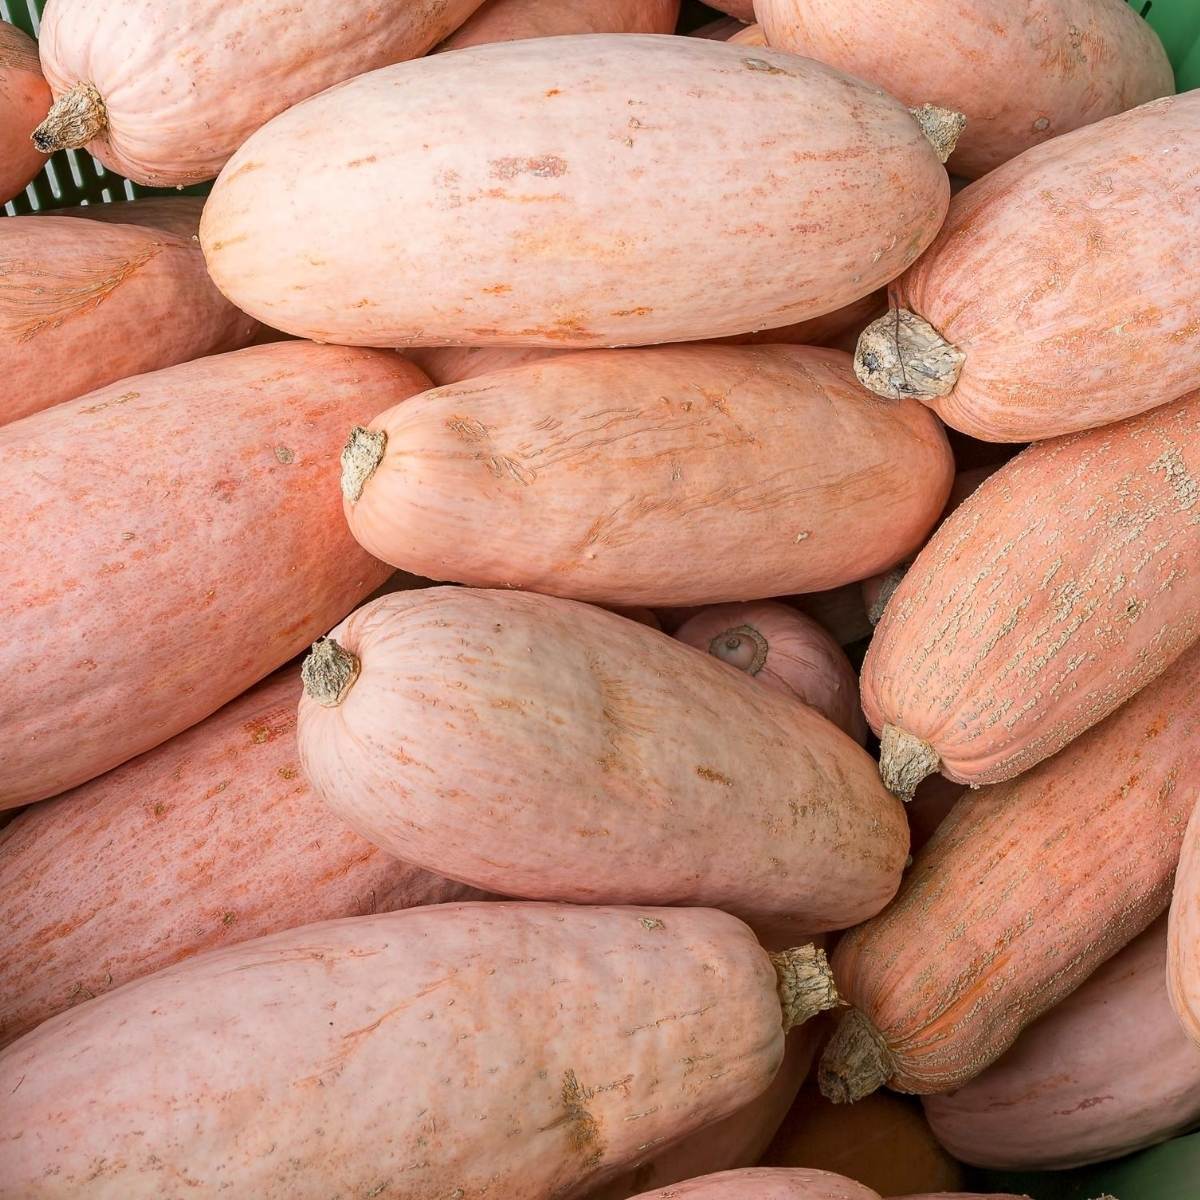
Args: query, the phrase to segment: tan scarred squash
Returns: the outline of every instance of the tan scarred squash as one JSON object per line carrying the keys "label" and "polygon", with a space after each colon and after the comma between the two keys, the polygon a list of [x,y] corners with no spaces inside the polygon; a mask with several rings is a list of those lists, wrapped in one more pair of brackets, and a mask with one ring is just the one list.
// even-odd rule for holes
{"label": "tan scarred squash", "polygon": [[[168,231],[162,224],[114,224],[111,219],[80,219],[110,206],[90,205],[72,219],[55,215],[23,216],[0,221],[0,376],[0,424],[13,421],[121,379],[248,345],[260,331],[258,323],[234,307],[211,283],[199,246],[193,239],[197,202],[184,198],[182,212],[163,211],[170,197],[146,217],[159,221],[177,219],[179,232]],[[140,218],[139,203],[112,206],[134,221]]]}
{"label": "tan scarred squash", "polygon": [[988,0],[923,0],[919,5],[896,5],[895,0],[754,0],[757,17],[771,46],[818,60],[880,86],[910,105],[930,102],[963,112],[968,121],[948,165],[953,173],[975,179],[1038,144],[1174,91],[1173,72],[1159,37],[1125,0],[1030,0],[1009,4]]}
{"label": "tan scarred squash", "polygon": [[50,89],[41,71],[36,42],[16,26],[0,19],[0,206],[21,194],[29,182],[41,171],[45,158],[32,144],[29,136],[46,115],[51,103]]}
{"label": "tan scarred squash", "polygon": [[1144,105],[1031,150],[954,196],[944,229],[918,264],[890,286],[891,310],[860,335],[855,368],[866,385],[884,396],[917,396],[957,430],[987,442],[1025,442],[1108,424],[1174,400],[1195,388],[1200,371],[1200,296],[1187,265],[1200,256],[1200,228],[1194,207],[1194,164],[1200,151],[1200,95],[1199,90]]}
{"label": "tan scarred squash", "polygon": [[917,858],[895,900],[882,914],[844,935],[832,959],[840,993],[852,1007],[822,1056],[821,1090],[836,1102],[853,1101],[885,1084],[902,1091],[933,1095],[963,1086],[1001,1056],[1027,1026],[1080,985],[1095,969],[1149,925],[1166,907],[1188,817],[1200,795],[1200,647],[1195,647],[1118,712],[1056,756],[1008,783],[963,794]]}
{"label": "tan scarred squash", "polygon": [[822,956],[810,947],[770,956],[741,921],[715,911],[469,902],[308,925],[193,958],[56,1017],[0,1054],[0,1172],[9,1191],[25,1200],[162,1200],[164,1189],[280,1200],[382,1195],[396,1179],[409,1200],[485,1195],[550,1200],[621,1173],[651,1145],[664,1144],[732,1114],[768,1088],[784,1057],[785,1031],[834,1001],[823,987],[800,995],[797,983],[818,981]]}
{"label": "tan scarred squash", "polygon": [[1167,973],[1170,1001],[1183,1030],[1195,1044],[1200,1045],[1200,803],[1190,819],[1179,863],[1170,911],[1169,952]]}
{"label": "tan scarred squash", "polygon": [[681,0],[561,0],[487,0],[481,7],[438,47],[439,52],[492,43],[535,38],[583,34],[620,33],[669,34],[674,32]]}
{"label": "tan scarred squash", "polygon": [[983,784],[1012,778],[1046,758],[1113,711],[1168,667],[1200,634],[1200,399],[1200,394],[1116,425],[1042,443],[1021,453],[982,483],[933,535],[889,600],[864,662],[860,683],[865,714],[882,741],[881,771],[888,786],[907,799],[921,778],[937,770],[958,783]]}
{"label": "tan scarred squash", "polygon": [[232,5],[219,0],[46,0],[40,34],[41,63],[56,101],[33,137],[42,153],[83,146],[109,168],[141,184],[161,187],[186,185],[213,178],[236,148],[270,118],[312,95],[359,74],[424,54],[480,7],[480,0],[340,0],[338,4],[293,5],[242,0]]}
{"label": "tan scarred squash", "polygon": [[735,912],[766,934],[790,937],[851,925],[880,910],[895,893],[909,846],[903,807],[881,786],[872,759],[847,735],[810,709],[647,627],[591,606],[530,593],[436,588],[385,597],[361,608],[316,645],[305,663],[298,731],[302,764],[315,789],[353,828],[398,857],[486,889],[536,899],[591,903],[704,904]]}
{"label": "tan scarred squash", "polygon": [[873,574],[913,552],[934,525],[953,483],[953,458],[940,423],[919,403],[883,403],[857,384],[846,353],[813,347],[688,347],[583,352],[555,357],[435,390],[397,406],[350,435],[341,482],[349,527],[366,550],[398,567],[429,577],[485,587],[508,586],[616,605],[687,606],[829,588]]}
{"label": "tan scarred squash", "polygon": [[359,549],[344,526],[336,484],[337,454],[346,427],[428,386],[426,377],[395,354],[286,342],[220,355],[128,379],[0,428],[0,475],[7,493],[0,515],[0,679],[0,809],[56,795],[146,751],[201,720],[288,660],[381,584],[390,570]]}
{"label": "tan scarred squash", "polygon": [[601,34],[478,46],[373,72],[281,115],[247,141],[225,167],[206,205],[200,236],[214,281],[239,307],[278,329],[317,340],[377,346],[530,345],[584,348],[695,340],[787,325],[840,308],[896,277],[929,244],[946,214],[948,179],[931,142],[956,125],[945,113],[913,113],[881,91],[807,59],[695,38]]}
{"label": "tan scarred squash", "polygon": [[101,777],[20,814],[0,835],[0,929],[4,929],[5,951],[0,958],[0,1044],[5,1044],[60,1011],[198,953],[319,920],[481,897],[480,892],[408,865],[378,850],[339,821],[311,791],[300,770],[295,737],[296,706],[301,688],[298,670],[286,667],[193,728]]}

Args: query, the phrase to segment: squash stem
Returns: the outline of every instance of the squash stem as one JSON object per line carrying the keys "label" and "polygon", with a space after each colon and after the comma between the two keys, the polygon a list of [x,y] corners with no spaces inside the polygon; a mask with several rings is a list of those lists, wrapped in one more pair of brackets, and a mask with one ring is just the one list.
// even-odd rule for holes
{"label": "squash stem", "polygon": [[885,786],[905,803],[912,801],[917,787],[923,779],[937,771],[941,764],[940,756],[930,744],[891,724],[886,724],[881,733],[880,775]]}
{"label": "squash stem", "polygon": [[917,108],[910,108],[910,112],[937,154],[940,161],[945,164],[954,151],[958,141],[967,124],[967,118],[963,113],[926,103]]}
{"label": "squash stem", "polygon": [[757,674],[765,664],[769,649],[768,641],[759,631],[748,625],[742,625],[725,630],[710,640],[709,653],[752,676]]}
{"label": "squash stem", "polygon": [[106,128],[108,120],[106,107],[98,91],[92,83],[80,82],[64,93],[53,103],[46,117],[31,135],[32,142],[39,151],[48,155],[60,150],[80,148],[92,141]]}
{"label": "squash stem", "polygon": [[861,383],[874,393],[888,399],[911,397],[924,401],[949,394],[957,383],[966,356],[963,351],[947,341],[934,327],[917,315],[903,308],[896,308],[866,326],[858,339],[854,362],[855,373]]}
{"label": "squash stem", "polygon": [[853,1008],[844,1015],[821,1058],[818,1075],[819,1091],[834,1104],[853,1103],[872,1093],[885,1084],[893,1073],[891,1057],[882,1037],[869,1020],[858,1010]]}
{"label": "squash stem", "polygon": [[341,454],[341,489],[344,497],[352,503],[359,501],[366,484],[384,457],[387,443],[386,431],[380,430],[369,430],[361,426],[354,426]]}
{"label": "squash stem", "polygon": [[314,644],[301,665],[301,677],[306,694],[317,703],[325,707],[335,707],[341,704],[359,676],[361,665],[359,659],[331,638],[323,637]]}
{"label": "squash stem", "polygon": [[812,944],[789,949],[769,955],[777,976],[777,986],[783,1017],[784,1033],[823,1011],[840,1005],[841,1001],[824,951]]}

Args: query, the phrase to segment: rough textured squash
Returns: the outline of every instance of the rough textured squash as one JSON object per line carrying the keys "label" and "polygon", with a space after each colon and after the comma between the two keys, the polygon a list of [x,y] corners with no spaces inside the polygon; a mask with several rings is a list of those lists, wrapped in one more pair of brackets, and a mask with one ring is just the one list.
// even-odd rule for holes
{"label": "rough textured squash", "polygon": [[1092,971],[1150,924],[1164,909],[1200,774],[1200,647],[1195,648],[1113,716],[1056,756],[1009,783],[964,794],[909,870],[898,896],[884,913],[842,937],[833,958],[839,992],[855,1008],[844,1017],[822,1060],[821,1089],[835,1101],[855,1100],[886,1082],[898,1090],[928,1094],[959,1088],[997,1059],[1027,1026],[1077,987]]}
{"label": "rough textured squash", "polygon": [[808,60],[693,38],[634,35],[596,35],[492,44],[373,72],[279,116],[245,143],[222,172],[206,207],[200,235],[215,282],[240,307],[276,328],[321,340],[389,347],[452,344],[592,347],[694,340],[789,324],[842,307],[893,278],[914,260],[938,231],[948,203],[948,179],[922,129],[902,105],[876,90]]}
{"label": "rough textured squash", "polygon": [[488,0],[457,30],[442,42],[439,51],[467,48],[471,46],[524,39],[578,34],[623,33],[669,34],[674,32],[680,5],[679,0],[571,0],[568,4],[561,0]]}
{"label": "rough textured squash", "polygon": [[846,354],[813,347],[687,347],[580,352],[438,389],[396,407],[350,437],[342,483],[349,526],[365,549],[405,570],[480,586],[511,586],[619,605],[692,605],[827,588],[877,572],[921,544],[943,506],[953,478],[953,459],[939,424],[919,403],[883,404],[856,384]]}
{"label": "rough textured squash", "polygon": [[787,997],[788,959],[771,958],[742,923],[718,911],[481,903],[444,905],[310,925],[193,958],[52,1019],[0,1054],[0,1144],[7,1188],[29,1200],[160,1200],[167,1179],[199,1195],[229,1194],[263,1200],[313,1200],[384,1193],[388,1180],[403,1178],[403,1194],[422,1197],[493,1194],[545,1200],[617,1173],[651,1144],[684,1135],[747,1104],[768,1086],[783,1059],[785,1026],[810,1014]]}
{"label": "rough textured squash", "polygon": [[925,1111],[941,1143],[960,1160],[986,1168],[1047,1170],[1075,1167],[1122,1156],[1186,1131],[1200,1119],[1200,1047],[1193,1046],[1178,1025],[1166,995],[1167,924],[1165,916],[1092,974],[1075,992],[1026,1031],[1002,1058],[957,1092],[925,1098]]}
{"label": "rough textured squash", "polygon": [[41,72],[36,43],[21,30],[0,19],[0,206],[19,195],[42,168],[44,157],[31,143],[30,135],[49,110],[51,100],[50,89]]}
{"label": "rough textured squash", "polygon": [[1033,3],[998,4],[993,0],[923,0],[918,5],[896,8],[893,0],[756,0],[756,11],[770,45],[831,64],[853,76],[876,83],[911,106],[932,102],[965,113],[967,122],[949,166],[954,173],[975,179],[1040,143],[1175,91],[1172,70],[1159,36],[1122,0],[1037,0]]}
{"label": "rough textured squash", "polygon": [[917,1188],[935,1191],[960,1187],[964,1182],[963,1170],[939,1145],[916,1103],[882,1090],[849,1107],[835,1106],[822,1097],[815,1084],[806,1085],[762,1158],[763,1165],[779,1167],[809,1167],[838,1173],[852,1178],[888,1197]]}
{"label": "rough textured squash", "polygon": [[481,0],[413,0],[382,6],[372,0],[345,0],[335,5],[277,5],[259,0],[86,0],[46,0],[40,34],[41,62],[56,102],[34,137],[43,153],[82,145],[108,167],[140,183],[157,186],[185,185],[212,178],[238,146],[261,125],[290,106],[352,76],[423,54],[473,13]]}
{"label": "rough textured squash", "polygon": [[301,680],[295,668],[286,668],[173,740],[59,798],[26,810],[0,837],[0,929],[4,929],[5,953],[0,958],[0,1044],[7,1043],[61,1010],[203,951],[319,920],[481,897],[474,891],[383,854],[339,822],[314,795],[300,772],[294,729]]}
{"label": "rough textured squash", "polygon": [[250,344],[260,326],[228,302],[210,281],[199,246],[187,236],[153,227],[38,215],[0,220],[0,375],[6,382],[0,397],[0,423],[12,421],[121,379]]}
{"label": "rough textured squash", "polygon": [[712,904],[747,918],[766,934],[797,935],[848,926],[879,910],[895,893],[909,845],[904,812],[880,784],[869,755],[816,713],[657,633],[598,608],[528,593],[439,588],[382,598],[360,609],[320,642],[305,664],[306,692],[300,703],[298,734],[303,767],[315,788],[349,824],[385,850],[456,879],[522,897],[592,903]]}
{"label": "rough textured squash", "polygon": [[1170,913],[1170,941],[1167,973],[1170,1001],[1183,1029],[1196,1044],[1200,1046],[1200,800],[1190,820],[1179,863]]}
{"label": "rough textured squash", "polygon": [[783,603],[761,601],[755,603],[718,605],[699,610],[674,633],[676,639],[705,652],[756,679],[764,685],[811,706],[861,744],[866,741],[867,729],[859,703],[856,673],[835,639],[814,620]]}
{"label": "rough textured squash", "polygon": [[0,561],[0,675],[6,682],[0,693],[0,808],[41,799],[88,780],[196,723],[290,658],[383,581],[389,570],[359,550],[345,529],[336,488],[336,457],[346,426],[424,387],[426,377],[396,355],[288,342],[244,350],[132,378],[0,429],[0,475],[7,488]]}
{"label": "rough textured squash", "polygon": [[850,1179],[821,1171],[798,1169],[752,1168],[725,1172],[694,1179],[652,1192],[645,1193],[636,1200],[758,1200],[879,1200],[877,1194]]}
{"label": "rough textured squash", "polygon": [[881,768],[887,784],[903,796],[935,768],[956,781],[977,784],[1009,779],[1056,752],[1151,681],[1200,635],[1200,392],[1192,398],[1117,425],[1033,446],[993,474],[939,528],[891,597],[866,657],[860,683],[865,714],[883,741]]}
{"label": "rough textured squash", "polygon": [[855,368],[868,386],[884,395],[917,395],[952,426],[982,440],[1008,442],[1036,440],[1117,421],[1175,399],[1194,388],[1200,368],[1200,300],[1186,265],[1200,252],[1200,230],[1195,219],[1193,166],[1200,149],[1200,90],[1142,106],[1028,152],[955,196],[944,228],[919,264],[893,284],[889,295],[893,311],[866,329],[859,342]]}

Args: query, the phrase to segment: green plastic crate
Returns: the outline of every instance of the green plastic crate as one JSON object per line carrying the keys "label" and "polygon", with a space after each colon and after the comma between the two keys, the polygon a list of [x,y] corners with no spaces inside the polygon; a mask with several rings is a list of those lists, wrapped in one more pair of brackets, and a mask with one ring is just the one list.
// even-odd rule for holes
{"label": "green plastic crate", "polygon": [[[63,151],[51,157],[43,173],[29,185],[24,195],[6,204],[3,210],[10,215],[33,212],[87,203],[107,203],[146,195],[169,194],[167,190],[141,187],[106,169],[96,160],[82,151]],[[1200,87],[1200,0],[1129,0],[1160,34],[1175,68],[1179,92]],[[0,16],[36,36],[44,0],[0,0]],[[189,194],[206,194],[210,185],[205,184],[183,189]]]}

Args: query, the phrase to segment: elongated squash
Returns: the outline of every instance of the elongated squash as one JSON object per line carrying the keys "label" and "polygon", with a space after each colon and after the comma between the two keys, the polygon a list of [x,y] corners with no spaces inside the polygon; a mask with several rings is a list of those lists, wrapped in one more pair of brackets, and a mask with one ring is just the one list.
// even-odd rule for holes
{"label": "elongated squash", "polygon": [[1192,1127],[1200,1118],[1200,1053],[1179,1027],[1166,995],[1167,923],[1165,915],[1095,972],[1075,992],[1026,1031],[1002,1058],[958,1091],[924,1098],[925,1111],[940,1141],[960,1160],[983,1167],[1023,1170],[1064,1169],[1115,1158],[1163,1141]]}
{"label": "elongated squash", "polygon": [[854,1007],[842,1020],[821,1061],[822,1092],[838,1102],[860,1098],[884,1083],[901,1091],[935,1094],[961,1087],[1001,1056],[1025,1027],[1065,997],[1161,913],[1168,901],[1185,825],[1200,786],[1200,647],[1196,647],[1118,712],[1055,757],[1012,781],[963,795],[917,858],[896,899],[883,914],[843,936],[833,962],[840,993]]}
{"label": "elongated squash", "polygon": [[[840,308],[894,278],[928,245],[944,218],[950,187],[935,151],[912,114],[887,95],[809,60],[694,38],[604,34],[492,44],[373,72],[282,115],[245,142],[223,171],[207,203],[200,236],[214,281],[239,307],[278,329],[319,340],[392,347],[452,344],[597,347],[695,340],[784,325]],[[921,116],[937,137],[939,117]]]}
{"label": "elongated squash", "polygon": [[191,184],[214,177],[231,154],[263,123],[296,103],[355,75],[422,55],[474,12],[482,0],[410,0],[382,6],[373,0],[350,0],[334,5],[287,6],[259,0],[227,4],[220,0],[46,0],[40,34],[41,62],[56,101],[33,138],[42,153],[83,146],[109,168],[142,184],[164,187]]}
{"label": "elongated squash", "polygon": [[291,657],[382,582],[389,570],[357,548],[345,529],[336,489],[336,455],[346,425],[425,387],[425,376],[395,355],[287,342],[248,349],[132,378],[0,428],[0,475],[7,488],[0,561],[0,676],[7,680],[0,692],[0,808],[51,796],[116,766],[201,720]]}
{"label": "elongated squash", "polygon": [[1124,0],[1040,0],[1035,4],[998,4],[993,0],[924,0],[918,5],[896,8],[892,0],[756,0],[756,12],[770,46],[820,60],[878,85],[913,106],[929,102],[964,112],[967,124],[948,166],[956,174],[977,178],[1040,143],[1175,91],[1172,69],[1158,36]]}
{"label": "elongated squash", "polygon": [[333,818],[307,785],[300,771],[294,731],[300,680],[295,668],[286,668],[173,740],[61,797],[24,811],[0,836],[0,929],[5,930],[5,953],[0,958],[0,1044],[5,1044],[59,1011],[203,951],[319,920],[481,897],[478,892],[388,857]]}
{"label": "elongated squash", "polygon": [[637,623],[589,606],[528,593],[439,588],[382,598],[360,609],[320,642],[306,661],[298,730],[302,764],[315,789],[354,829],[397,856],[476,886],[534,899],[597,903],[705,904],[733,911],[767,934],[787,937],[848,926],[876,912],[895,894],[909,845],[903,809],[881,786],[869,755],[816,713]]}
{"label": "elongated squash", "polygon": [[676,639],[707,653],[754,678],[766,686],[810,705],[862,745],[868,732],[859,703],[856,673],[836,640],[815,621],[787,605],[769,600],[754,603],[718,605],[699,610],[674,633]]}
{"label": "elongated squash", "polygon": [[525,348],[447,346],[424,348],[409,348],[404,351],[404,357],[415,363],[437,387],[465,381],[570,352],[539,347]]}
{"label": "elongated squash", "polygon": [[8,22],[0,20],[0,206],[19,195],[42,168],[44,158],[29,140],[33,130],[45,116],[51,104],[50,89],[42,74],[39,62],[37,44],[21,30]]}
{"label": "elongated squash", "polygon": [[656,606],[692,605],[830,588],[889,566],[921,543],[943,506],[954,476],[951,453],[938,422],[917,403],[882,404],[858,386],[845,353],[811,347],[688,347],[591,352],[561,356],[437,390],[398,406],[351,435],[342,481],[349,525],[362,546],[380,558],[421,575],[483,586],[513,586],[603,603]]}
{"label": "elongated squash", "polygon": [[525,39],[580,34],[618,33],[670,34],[674,32],[680,5],[679,0],[569,0],[488,0],[459,28],[440,44],[439,51],[462,49],[477,45]]}
{"label": "elongated squash", "polygon": [[860,336],[855,367],[865,384],[884,395],[913,395],[933,407],[948,424],[983,441],[1026,442],[1111,423],[1168,402],[1194,389],[1200,368],[1200,298],[1186,265],[1200,252],[1200,234],[1192,201],[1193,165],[1200,150],[1200,90],[1154,102],[1050,142],[1021,156],[955,196],[945,226],[922,260],[890,288],[891,310]]}
{"label": "elongated squash", "polygon": [[645,1150],[726,1116],[764,1091],[781,1065],[786,1028],[812,1014],[791,989],[797,955],[769,956],[740,921],[716,911],[470,902],[314,924],[198,956],[56,1017],[0,1054],[0,1152],[6,1187],[28,1200],[159,1200],[169,1179],[199,1195],[230,1194],[260,1200],[325,1200],[332,1195],[381,1196],[395,1178],[410,1197],[494,1194],[548,1200],[615,1174]]}
{"label": "elongated squash", "polygon": [[769,1168],[752,1168],[725,1172],[694,1179],[652,1192],[645,1193],[636,1200],[762,1200],[879,1200],[877,1193],[848,1178],[821,1171],[805,1169],[788,1170]]}
{"label": "elongated squash", "polygon": [[130,376],[248,345],[259,331],[259,324],[232,306],[210,282],[199,246],[188,237],[154,227],[38,215],[0,221],[0,373],[6,384],[0,395],[0,424],[12,421]]}
{"label": "elongated squash", "polygon": [[1185,1032],[1195,1044],[1200,1045],[1200,800],[1189,822],[1179,863],[1170,911],[1169,954],[1167,968],[1167,980],[1171,1004]]}
{"label": "elongated squash", "polygon": [[199,224],[204,204],[204,197],[185,195],[159,196],[155,195],[131,200],[57,208],[47,215],[58,217],[70,216],[108,223],[124,224],[162,229],[198,243]]}
{"label": "elongated squash", "polygon": [[922,777],[936,769],[955,781],[979,785],[1011,778],[1053,754],[1148,684],[1200,635],[1200,399],[1200,394],[1129,421],[1031,447],[987,479],[938,529],[897,588],[883,613],[864,663],[860,684],[865,714],[882,739],[881,771],[890,788],[907,797]]}

